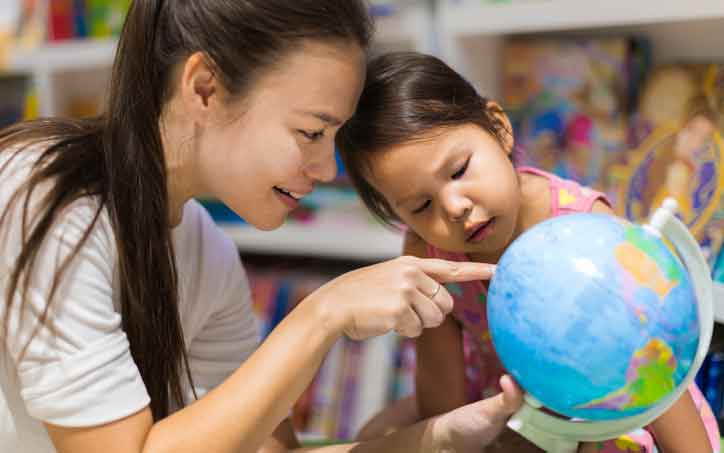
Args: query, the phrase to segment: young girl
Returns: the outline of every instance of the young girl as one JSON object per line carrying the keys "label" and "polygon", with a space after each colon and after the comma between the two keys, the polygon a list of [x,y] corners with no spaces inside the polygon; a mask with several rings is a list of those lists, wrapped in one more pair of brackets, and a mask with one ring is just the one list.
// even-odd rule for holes
{"label": "young girl", "polygon": [[[611,212],[608,202],[602,194],[534,168],[517,166],[510,123],[499,106],[479,96],[469,83],[438,59],[420,54],[396,53],[377,58],[368,67],[366,84],[356,113],[338,134],[337,141],[350,175],[367,207],[383,221],[404,224],[408,231],[403,252],[408,255],[443,258],[449,260],[496,263],[509,244],[523,232],[545,219],[574,212]],[[487,327],[485,304],[487,281],[447,285],[455,300],[453,314],[438,328],[425,331],[417,341],[416,399],[420,417],[428,417],[498,392],[497,380],[504,371],[494,350]],[[646,430],[604,443],[584,445],[583,451],[624,452],[654,452],[657,447],[666,452],[708,453],[719,450],[717,426],[709,408],[696,387],[692,386],[690,391]],[[521,451],[508,444],[501,446],[504,451]]]}

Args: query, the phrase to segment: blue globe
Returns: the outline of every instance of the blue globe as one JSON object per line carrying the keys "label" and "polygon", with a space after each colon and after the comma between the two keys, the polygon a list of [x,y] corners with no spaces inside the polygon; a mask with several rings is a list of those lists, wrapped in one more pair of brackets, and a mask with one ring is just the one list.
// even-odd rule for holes
{"label": "blue globe", "polygon": [[514,241],[501,258],[489,289],[488,320],[493,343],[504,366],[526,391],[548,408],[565,416],[590,420],[616,419],[637,414],[650,408],[680,384],[691,366],[698,346],[699,330],[694,290],[686,269],[663,241],[642,227],[612,216],[597,214],[573,214],[553,218],[536,225]]}

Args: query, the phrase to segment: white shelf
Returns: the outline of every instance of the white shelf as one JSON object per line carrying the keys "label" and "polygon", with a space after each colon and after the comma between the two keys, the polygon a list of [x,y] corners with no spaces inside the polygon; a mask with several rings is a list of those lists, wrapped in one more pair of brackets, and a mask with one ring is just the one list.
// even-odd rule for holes
{"label": "white shelf", "polygon": [[375,17],[375,32],[373,38],[373,50],[385,52],[390,51],[416,51],[428,53],[435,53],[435,34],[434,29],[436,24],[431,11],[426,2],[416,1],[408,1],[406,2],[398,2],[396,13],[390,16],[383,16]]}
{"label": "white shelf", "polygon": [[478,0],[443,0],[440,9],[440,18],[442,26],[449,32],[459,35],[506,34],[583,29],[594,27],[608,27],[724,18],[724,1],[720,0],[565,0],[518,0],[509,4],[484,4]]}
{"label": "white shelf", "polygon": [[242,251],[267,254],[293,255],[371,261],[379,261],[393,258],[400,255],[402,248],[403,235],[376,225],[347,227],[341,226],[308,226],[289,224],[272,231],[261,231],[246,225],[219,223],[220,227],[227,233]]}
{"label": "white shelf", "polygon": [[106,68],[112,65],[116,50],[117,43],[116,39],[89,39],[85,40],[74,40],[55,43],[49,43],[40,47],[27,49],[17,47],[10,51],[6,64],[1,68],[4,72],[21,73],[30,73],[45,72],[49,73],[72,72],[97,68]]}

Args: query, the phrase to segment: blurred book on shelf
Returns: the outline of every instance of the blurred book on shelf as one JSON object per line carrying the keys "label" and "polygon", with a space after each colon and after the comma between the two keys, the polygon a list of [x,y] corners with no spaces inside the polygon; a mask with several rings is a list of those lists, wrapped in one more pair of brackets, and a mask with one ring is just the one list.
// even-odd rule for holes
{"label": "blurred book on shelf", "polygon": [[76,39],[95,38],[109,38],[119,35],[132,0],[3,0],[6,4],[3,12],[0,12],[0,36],[10,35],[13,45],[28,48],[36,47],[46,42],[52,43]]}
{"label": "blurred book on shelf", "polygon": [[54,42],[72,39],[95,38],[108,38],[119,34],[131,2],[130,0],[52,0],[49,5],[48,26],[48,41]]}
{"label": "blurred book on shelf", "polygon": [[611,166],[622,162],[629,147],[628,120],[635,106],[640,84],[647,70],[650,51],[648,43],[645,39],[622,37],[604,38],[580,38],[512,39],[505,44],[503,55],[503,104],[510,117],[523,162],[610,193],[610,182],[606,177]]}
{"label": "blurred book on shelf", "polygon": [[[409,372],[409,347],[404,359],[394,357],[399,355],[396,338],[359,342],[343,338],[337,342],[326,356],[314,379],[296,403],[292,412],[292,422],[304,440],[338,439],[343,440],[353,439],[360,427],[374,413],[379,410],[396,394],[409,392],[410,378],[402,375],[403,371],[397,369],[404,367],[404,371]],[[285,316],[303,299],[345,269],[333,267],[322,272],[318,266],[295,266],[294,269],[306,269],[302,271],[277,266],[257,265],[245,259],[253,295],[254,309],[259,321],[260,340],[263,341]]]}

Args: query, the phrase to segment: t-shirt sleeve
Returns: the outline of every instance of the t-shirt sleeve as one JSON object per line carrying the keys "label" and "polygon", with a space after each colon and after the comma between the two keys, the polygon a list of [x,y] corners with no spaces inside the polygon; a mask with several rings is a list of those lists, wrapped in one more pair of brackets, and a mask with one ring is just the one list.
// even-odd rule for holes
{"label": "t-shirt sleeve", "polygon": [[[44,422],[67,427],[82,427],[103,424],[123,418],[145,408],[150,400],[139,372],[130,354],[129,343],[121,323],[121,316],[114,307],[113,286],[116,255],[112,231],[105,215],[101,215],[86,242],[62,275],[44,321],[43,316],[58,265],[77,247],[83,233],[91,223],[96,208],[92,199],[81,199],[67,208],[40,248],[25,304],[21,304],[17,293],[8,307],[6,299],[7,271],[1,284],[4,315],[8,315],[8,328],[6,346],[16,371],[21,396],[30,415]],[[10,224],[7,238],[20,238]],[[9,270],[10,262],[6,259],[2,266]]]}
{"label": "t-shirt sleeve", "polygon": [[204,292],[201,297],[214,307],[198,334],[194,337],[189,346],[189,363],[194,381],[194,385],[199,397],[220,384],[232,374],[257,348],[259,339],[256,316],[253,311],[252,294],[247,276],[242,266],[238,252],[234,244],[213,222],[202,208],[198,207],[201,211],[202,225],[203,256],[201,260],[205,268],[201,270],[201,274],[207,276]]}

